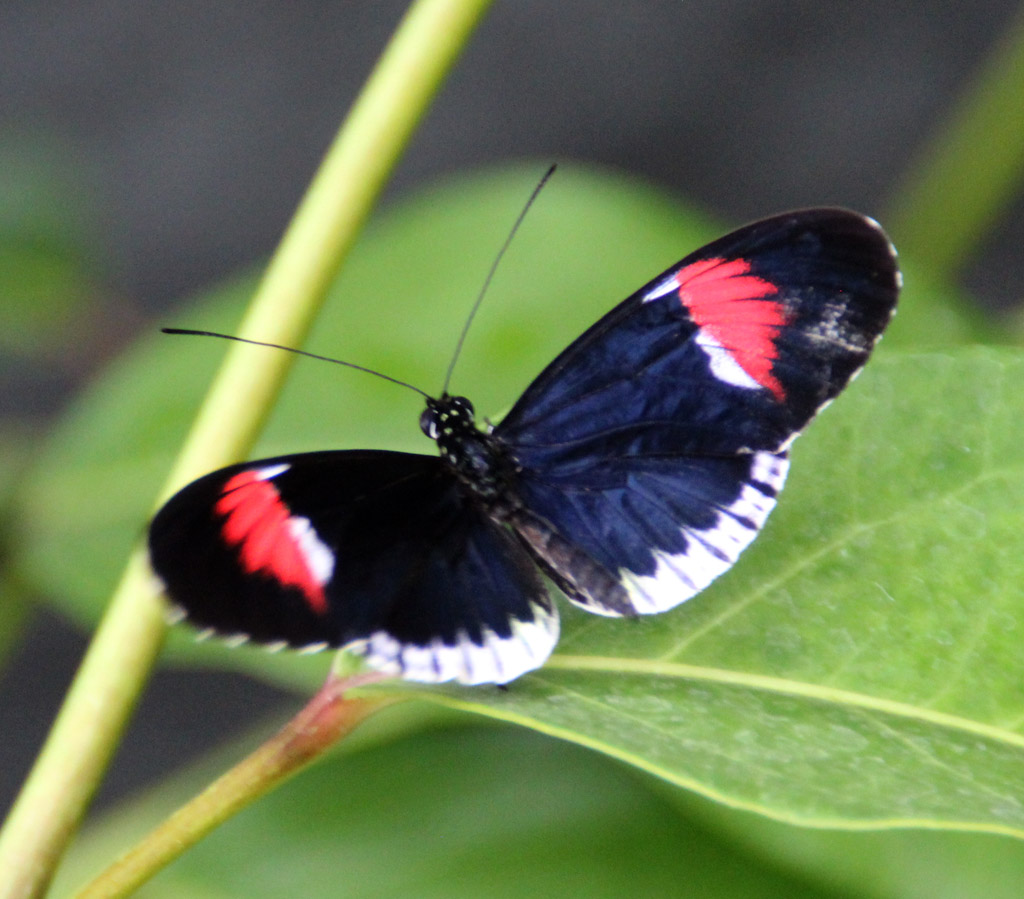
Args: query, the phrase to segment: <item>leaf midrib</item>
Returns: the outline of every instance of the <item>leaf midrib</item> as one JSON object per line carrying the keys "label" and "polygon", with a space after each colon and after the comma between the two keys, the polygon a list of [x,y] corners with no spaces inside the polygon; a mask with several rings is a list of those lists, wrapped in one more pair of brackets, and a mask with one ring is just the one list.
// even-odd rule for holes
{"label": "leaf midrib", "polygon": [[[861,819],[788,813],[709,787],[707,783],[673,770],[598,737],[538,718],[510,707],[499,707],[465,700],[463,693],[429,691],[421,694],[423,698],[451,707],[522,726],[599,751],[668,781],[734,808],[755,812],[777,820],[801,826],[859,831],[883,828],[922,828],[992,833],[1024,839],[1024,829],[976,820],[921,817],[882,817]],[[952,715],[925,710],[896,701],[769,676],[649,660],[625,660],[600,656],[582,657],[555,654],[550,658],[545,669],[529,676],[530,680],[543,682],[555,690],[566,691],[564,686],[543,676],[547,670],[585,671],[615,674],[685,678],[700,682],[736,685],[825,702],[843,701],[849,707],[922,721],[1019,746],[1024,745],[1024,737]],[[601,704],[593,695],[576,695],[589,703]],[[613,713],[621,717],[622,709],[613,709]]]}
{"label": "leaf midrib", "polygon": [[945,712],[854,691],[769,675],[657,660],[632,659],[604,656],[580,656],[553,654],[543,670],[587,671],[608,674],[654,676],[742,687],[774,694],[809,699],[819,702],[877,712],[988,738],[1024,749],[1024,735]]}

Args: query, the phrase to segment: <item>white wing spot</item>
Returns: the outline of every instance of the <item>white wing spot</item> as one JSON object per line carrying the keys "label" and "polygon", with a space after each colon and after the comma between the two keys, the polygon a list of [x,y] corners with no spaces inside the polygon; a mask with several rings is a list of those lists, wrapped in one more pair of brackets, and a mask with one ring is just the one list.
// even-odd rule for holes
{"label": "white wing spot", "polygon": [[653,286],[641,299],[641,303],[647,303],[679,290],[679,284],[674,273],[661,282]]}
{"label": "white wing spot", "polygon": [[747,389],[758,389],[763,386],[748,374],[736,361],[732,354],[708,333],[702,329],[696,335],[695,342],[704,352],[708,358],[711,371],[716,378],[730,385]]}
{"label": "white wing spot", "polygon": [[285,463],[274,465],[252,470],[252,474],[259,480],[269,480],[281,474],[289,469],[289,464]]}
{"label": "white wing spot", "polygon": [[314,529],[310,520],[306,517],[294,516],[289,518],[287,524],[290,535],[295,542],[315,579],[322,587],[330,580],[334,572],[335,558],[334,554],[320,539]]}

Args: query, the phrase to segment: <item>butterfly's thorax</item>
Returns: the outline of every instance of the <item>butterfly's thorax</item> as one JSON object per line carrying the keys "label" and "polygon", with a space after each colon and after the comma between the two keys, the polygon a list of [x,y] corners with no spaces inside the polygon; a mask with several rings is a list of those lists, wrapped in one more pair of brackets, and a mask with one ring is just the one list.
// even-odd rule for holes
{"label": "butterfly's thorax", "polygon": [[438,399],[428,399],[426,409],[421,416],[420,425],[425,435],[436,441],[443,460],[469,492],[488,506],[493,515],[501,516],[500,508],[511,494],[508,488],[513,468],[501,445],[495,438],[476,427],[473,407],[469,400],[463,397],[445,395]]}

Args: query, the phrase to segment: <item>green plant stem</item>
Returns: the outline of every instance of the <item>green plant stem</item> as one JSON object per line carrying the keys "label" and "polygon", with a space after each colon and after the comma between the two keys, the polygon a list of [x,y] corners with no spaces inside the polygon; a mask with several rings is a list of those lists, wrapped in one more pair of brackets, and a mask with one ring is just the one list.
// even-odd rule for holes
{"label": "green plant stem", "polygon": [[296,773],[349,733],[370,715],[395,700],[384,698],[365,699],[345,697],[344,692],[351,684],[332,676],[301,712],[273,737],[168,818],[135,847],[103,872],[77,894],[78,899],[111,899],[129,894],[148,880],[179,855],[234,814]]}
{"label": "green plant stem", "polygon": [[[405,16],[325,158],[269,266],[241,328],[241,335],[286,344],[301,343],[346,253],[414,129],[491,0],[416,0]],[[48,738],[0,836],[0,899],[41,897],[96,788],[160,650],[165,632],[161,604],[142,548],[136,548]],[[162,498],[201,473],[242,456],[251,444],[291,362],[291,354],[265,352],[241,345],[230,349],[163,492]]]}
{"label": "green plant stem", "polygon": [[1007,29],[972,82],[937,129],[935,138],[924,147],[885,216],[886,224],[902,252],[942,280],[955,276],[1016,193],[1024,173],[1024,13],[1020,13],[1014,23]]}
{"label": "green plant stem", "polygon": [[0,838],[0,896],[21,899],[42,896],[64,851],[108,763],[125,722],[160,649],[165,631],[162,610],[149,584],[152,578],[143,550],[134,550],[123,578],[74,681],[44,747],[9,816]]}

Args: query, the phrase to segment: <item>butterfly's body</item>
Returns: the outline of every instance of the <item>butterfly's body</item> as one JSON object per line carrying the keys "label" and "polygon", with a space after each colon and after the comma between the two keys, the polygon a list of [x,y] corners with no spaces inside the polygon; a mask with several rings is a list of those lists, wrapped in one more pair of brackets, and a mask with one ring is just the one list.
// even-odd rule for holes
{"label": "butterfly's body", "polygon": [[436,441],[443,464],[459,482],[465,492],[475,497],[497,521],[505,521],[512,510],[510,487],[514,474],[514,464],[499,442],[491,434],[482,432],[476,427],[474,409],[468,398],[446,395],[436,399],[430,398],[420,421],[421,429],[426,436]]}
{"label": "butterfly's body", "polygon": [[862,367],[894,310],[900,279],[891,247],[874,222],[843,210],[808,210],[754,223],[696,252],[643,287],[597,322],[548,366],[498,425],[486,432],[477,428],[469,400],[447,395],[427,401],[420,428],[438,444],[439,456],[369,451],[311,453],[239,465],[206,476],[183,490],[160,511],[150,531],[150,557],[170,596],[197,625],[263,642],[349,646],[363,654],[370,666],[418,681],[506,682],[542,664],[558,639],[557,615],[542,573],[583,609],[612,617],[662,613],[695,594],[731,566],[763,525],[785,480],[790,442]]}

